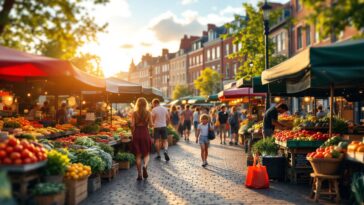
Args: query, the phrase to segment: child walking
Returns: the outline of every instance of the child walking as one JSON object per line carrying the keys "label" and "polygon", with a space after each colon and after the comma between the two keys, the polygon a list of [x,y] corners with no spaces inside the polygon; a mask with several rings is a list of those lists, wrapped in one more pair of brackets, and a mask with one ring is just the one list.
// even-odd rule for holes
{"label": "child walking", "polygon": [[209,121],[209,116],[206,114],[202,114],[200,118],[200,124],[198,125],[197,132],[197,138],[201,148],[201,157],[203,162],[202,166],[205,167],[208,165],[207,161],[208,153],[208,149],[209,143],[208,134],[209,128],[211,132],[212,131],[214,130],[213,126]]}

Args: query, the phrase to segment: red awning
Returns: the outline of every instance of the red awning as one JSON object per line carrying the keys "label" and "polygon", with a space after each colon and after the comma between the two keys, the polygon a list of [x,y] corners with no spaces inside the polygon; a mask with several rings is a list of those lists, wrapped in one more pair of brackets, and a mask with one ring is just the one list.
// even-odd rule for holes
{"label": "red awning", "polygon": [[67,61],[56,59],[38,55],[30,54],[6,47],[0,46],[0,78],[7,80],[11,80],[32,77],[46,77],[65,76],[69,76],[73,74],[73,69],[71,63]]}
{"label": "red awning", "polygon": [[230,89],[221,91],[218,95],[219,99],[223,99],[232,98],[230,99],[237,98],[247,97],[252,96],[250,97],[259,96],[266,96],[266,94],[264,93],[254,93],[252,88],[234,88]]}

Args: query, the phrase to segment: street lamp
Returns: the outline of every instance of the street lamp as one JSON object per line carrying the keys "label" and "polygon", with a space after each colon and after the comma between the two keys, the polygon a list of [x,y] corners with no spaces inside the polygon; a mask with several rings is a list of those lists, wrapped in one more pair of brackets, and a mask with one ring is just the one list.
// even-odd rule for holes
{"label": "street lamp", "polygon": [[[268,4],[267,0],[265,0],[264,4],[261,8],[263,11],[264,26],[265,44],[265,70],[269,69],[269,54],[268,50],[269,42],[269,18],[270,10],[273,8]],[[266,109],[269,109],[270,105],[270,94],[269,85],[268,83],[268,88],[266,102]]]}

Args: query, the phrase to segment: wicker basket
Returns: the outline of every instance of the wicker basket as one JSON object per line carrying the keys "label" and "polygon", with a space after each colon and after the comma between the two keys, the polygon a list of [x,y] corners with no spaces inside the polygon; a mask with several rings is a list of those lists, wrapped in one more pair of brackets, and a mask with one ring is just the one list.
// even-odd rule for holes
{"label": "wicker basket", "polygon": [[338,170],[339,167],[342,160],[342,158],[307,158],[307,159],[310,163],[313,169],[315,174],[332,175],[337,174]]}

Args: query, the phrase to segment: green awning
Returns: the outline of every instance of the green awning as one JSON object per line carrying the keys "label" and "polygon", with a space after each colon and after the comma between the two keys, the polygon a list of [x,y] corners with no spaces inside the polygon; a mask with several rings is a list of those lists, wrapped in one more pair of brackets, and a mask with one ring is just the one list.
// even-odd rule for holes
{"label": "green awning", "polygon": [[213,94],[215,95],[209,95],[207,99],[207,102],[215,101],[219,101],[218,94]]}
{"label": "green awning", "polygon": [[337,88],[351,88],[355,87],[359,89],[364,88],[364,40],[351,40],[349,41],[343,42],[321,47],[310,47],[295,56],[276,66],[263,72],[262,75],[262,83],[265,84],[281,81],[281,83],[286,85],[286,93],[297,93],[309,89],[320,89],[327,90],[332,83]]}
{"label": "green awning", "polygon": [[206,103],[206,99],[204,97],[198,96],[194,96],[188,100],[188,104],[205,103]]}

